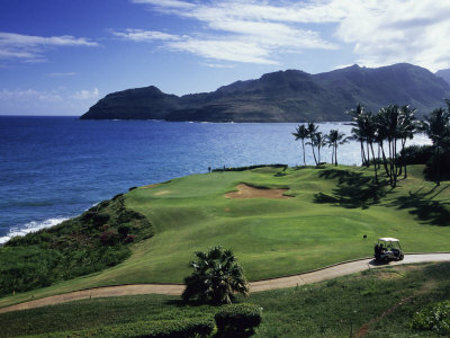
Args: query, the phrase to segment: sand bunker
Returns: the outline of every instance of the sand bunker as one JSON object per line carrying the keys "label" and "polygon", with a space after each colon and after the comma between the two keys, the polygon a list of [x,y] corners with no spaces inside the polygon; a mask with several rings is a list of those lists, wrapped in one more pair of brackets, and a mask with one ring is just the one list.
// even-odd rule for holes
{"label": "sand bunker", "polygon": [[160,196],[169,194],[172,192],[169,190],[160,190],[162,191],[155,192],[154,195],[156,196]]}
{"label": "sand bunker", "polygon": [[231,192],[226,194],[225,197],[235,199],[261,198],[283,199],[287,199],[292,197],[283,195],[288,189],[269,189],[257,188],[244,184],[240,184],[237,186],[238,190],[237,192]]}

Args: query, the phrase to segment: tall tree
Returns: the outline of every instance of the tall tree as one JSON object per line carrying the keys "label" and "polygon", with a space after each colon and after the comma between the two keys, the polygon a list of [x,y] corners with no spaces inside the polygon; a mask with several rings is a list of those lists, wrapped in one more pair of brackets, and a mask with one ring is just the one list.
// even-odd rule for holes
{"label": "tall tree", "polygon": [[337,166],[338,164],[337,155],[337,151],[338,145],[341,145],[348,142],[348,138],[346,138],[344,133],[340,133],[338,130],[332,129],[326,137],[329,147],[332,147],[332,159],[331,163]]}
{"label": "tall tree", "polygon": [[309,137],[309,132],[307,128],[306,128],[304,124],[297,126],[296,131],[291,135],[295,136],[295,140],[301,140],[303,153],[303,157],[304,165],[306,166],[305,144],[305,139]]}
{"label": "tall tree", "polygon": [[433,144],[433,150],[434,154],[433,159],[434,174],[436,182],[436,185],[440,186],[440,158],[444,143],[445,143],[446,139],[450,138],[450,101],[446,99],[447,106],[448,106],[447,110],[440,108],[433,110],[430,114],[422,123],[422,129],[428,136],[431,140]]}
{"label": "tall tree", "polygon": [[[405,105],[400,108],[400,115],[399,132],[399,136],[401,143],[401,150],[400,152],[401,156],[400,158],[402,162],[404,170],[404,178],[407,179],[407,165],[406,161],[404,157],[404,151],[407,140],[413,138],[419,127],[418,122],[415,118],[415,113],[416,109],[411,108],[409,105]],[[400,166],[400,175],[402,166]]]}
{"label": "tall tree", "polygon": [[311,141],[306,143],[309,145],[311,145],[314,159],[316,165],[317,167],[318,163],[317,158],[315,153],[316,139],[315,135],[317,134],[318,126],[316,126],[313,122],[309,122],[307,128],[308,132],[308,136],[310,140]]}
{"label": "tall tree", "polygon": [[364,146],[364,142],[366,138],[364,134],[363,119],[365,108],[360,104],[358,104],[355,110],[348,111],[348,113],[352,118],[351,124],[353,127],[351,131],[352,133],[352,139],[360,142],[361,155],[362,165],[368,165],[368,161],[365,154]]}

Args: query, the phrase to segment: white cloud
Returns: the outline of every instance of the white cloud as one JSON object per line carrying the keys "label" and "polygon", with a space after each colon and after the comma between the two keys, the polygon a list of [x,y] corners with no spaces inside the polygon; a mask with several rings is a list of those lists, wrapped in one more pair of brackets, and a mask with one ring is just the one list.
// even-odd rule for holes
{"label": "white cloud", "polygon": [[408,62],[420,65],[434,71],[443,68],[450,67],[450,7],[450,1],[439,1],[425,0],[417,1],[407,0],[403,1],[383,0],[376,0],[369,2],[344,0],[349,6],[346,16],[339,24],[336,35],[341,41],[354,44],[354,52],[358,58],[357,62],[370,66],[377,66],[400,62]]}
{"label": "white cloud", "polygon": [[68,91],[67,88],[61,87],[50,90],[38,90],[30,88],[23,89],[23,88],[10,89],[6,88],[0,89],[0,114],[13,115],[29,114],[34,115],[79,115],[85,112],[97,101],[100,94],[98,89],[88,90],[83,89],[75,92]]}
{"label": "white cloud", "polygon": [[165,0],[132,0],[136,3],[151,5],[153,9],[164,13],[197,20],[201,23],[206,25],[207,33],[192,32],[188,35],[181,36],[154,31],[147,31],[135,29],[129,29],[123,33],[114,33],[115,35],[135,41],[144,41],[165,40],[164,46],[179,51],[186,51],[210,59],[226,61],[266,64],[278,64],[277,56],[281,51],[300,52],[306,49],[335,49],[336,45],[321,38],[318,32],[297,27],[292,23],[301,22],[304,13],[291,14],[302,9],[297,4],[286,7],[280,6],[272,6],[265,3],[259,4],[253,1],[194,2]]}
{"label": "white cloud", "polygon": [[0,92],[0,102],[3,101],[21,102],[34,101],[39,100],[37,101],[49,103],[60,102],[64,100],[61,95],[54,91],[38,91],[33,89],[19,90],[14,90],[2,89]]}
{"label": "white cloud", "polygon": [[177,35],[169,34],[157,31],[151,31],[139,29],[126,29],[125,32],[117,32],[113,31],[112,33],[116,36],[123,38],[127,40],[131,40],[137,42],[149,41],[160,40],[179,40],[182,38]]}
{"label": "white cloud", "polygon": [[268,58],[270,52],[266,49],[261,47],[254,43],[250,42],[235,40],[214,40],[192,39],[188,39],[184,41],[168,43],[168,46],[176,50],[183,51],[187,51],[201,56],[207,58],[228,61],[243,62],[263,64],[276,64],[278,63]]}
{"label": "white cloud", "polygon": [[71,97],[78,100],[91,100],[95,99],[99,97],[99,92],[98,88],[94,88],[92,91],[86,90],[82,90],[78,91],[74,94]]}
{"label": "white cloud", "polygon": [[195,7],[195,5],[191,3],[185,1],[171,0],[132,0],[133,3],[144,4],[149,4],[161,7],[180,8],[184,8],[182,9]]}
{"label": "white cloud", "polygon": [[77,38],[69,35],[45,37],[4,32],[0,32],[0,59],[17,59],[29,62],[40,62],[45,60],[44,53],[48,48],[55,47],[78,46],[98,46],[98,43],[89,40],[85,38]]}
{"label": "white cloud", "polygon": [[[307,49],[316,49],[329,50],[339,48],[351,48],[356,62],[369,66],[377,66],[400,62],[409,62],[433,69],[450,68],[450,0],[310,0],[300,1],[288,0],[282,1],[260,0],[189,1],[167,0],[131,0],[135,3],[146,4],[148,9],[156,10],[162,13],[195,20],[201,24],[202,32],[190,32],[188,37],[178,40],[173,39],[167,43],[173,48],[190,52],[204,57],[221,60],[258,63],[277,63],[280,53],[287,51],[294,52],[301,52]],[[229,48],[240,46],[244,43],[249,43],[248,48],[230,52]],[[331,27],[335,32],[326,39],[321,35]],[[202,42],[212,50],[201,46]]]}

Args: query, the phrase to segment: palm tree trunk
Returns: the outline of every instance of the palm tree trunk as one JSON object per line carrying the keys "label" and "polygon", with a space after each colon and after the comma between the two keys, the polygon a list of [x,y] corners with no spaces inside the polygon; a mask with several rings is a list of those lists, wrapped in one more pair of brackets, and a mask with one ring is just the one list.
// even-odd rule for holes
{"label": "palm tree trunk", "polygon": [[318,165],[315,153],[315,150],[313,145],[311,145],[314,159],[316,166]]}
{"label": "palm tree trunk", "polygon": [[306,166],[305,150],[305,148],[304,139],[302,139],[302,143],[303,153],[304,166]]}
{"label": "palm tree trunk", "polygon": [[372,152],[372,155],[374,162],[375,160],[374,164],[375,176],[375,182],[378,183],[377,165],[377,163],[376,163],[375,159],[375,155],[373,147],[373,145],[374,144],[370,143],[370,147]]}
{"label": "palm tree trunk", "polygon": [[370,165],[370,157],[369,146],[369,142],[366,142],[367,154],[367,167],[371,166]]}
{"label": "palm tree trunk", "polygon": [[362,165],[365,165],[366,161],[366,158],[364,148],[363,141],[360,141],[361,151]]}
{"label": "palm tree trunk", "polygon": [[405,156],[404,151],[406,143],[406,139],[405,137],[402,141],[402,149],[401,151],[402,155],[402,159],[404,167],[404,179],[408,178],[407,177],[407,165]]}

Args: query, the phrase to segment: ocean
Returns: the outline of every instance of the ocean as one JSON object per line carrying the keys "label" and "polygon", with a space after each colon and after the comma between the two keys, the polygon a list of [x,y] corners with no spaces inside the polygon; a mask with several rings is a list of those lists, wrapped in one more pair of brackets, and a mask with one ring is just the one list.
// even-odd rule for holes
{"label": "ocean", "polygon": [[[301,145],[292,135],[297,125],[292,123],[209,123],[108,120],[80,120],[76,117],[24,117],[0,116],[0,245],[12,237],[57,224],[64,220],[78,215],[100,201],[111,198],[118,193],[126,192],[131,187],[161,182],[177,177],[208,172],[208,167],[215,168],[281,163],[293,166],[303,164]],[[341,146],[338,150],[338,159],[341,164],[356,165],[360,164],[359,144],[352,142]],[[351,126],[345,123],[320,123],[319,130],[326,133],[331,129],[338,129],[350,136]],[[321,161],[331,162],[330,148],[323,148]],[[412,143],[421,144],[430,143],[424,135],[418,135]],[[312,153],[307,148],[307,164],[313,164]]]}

